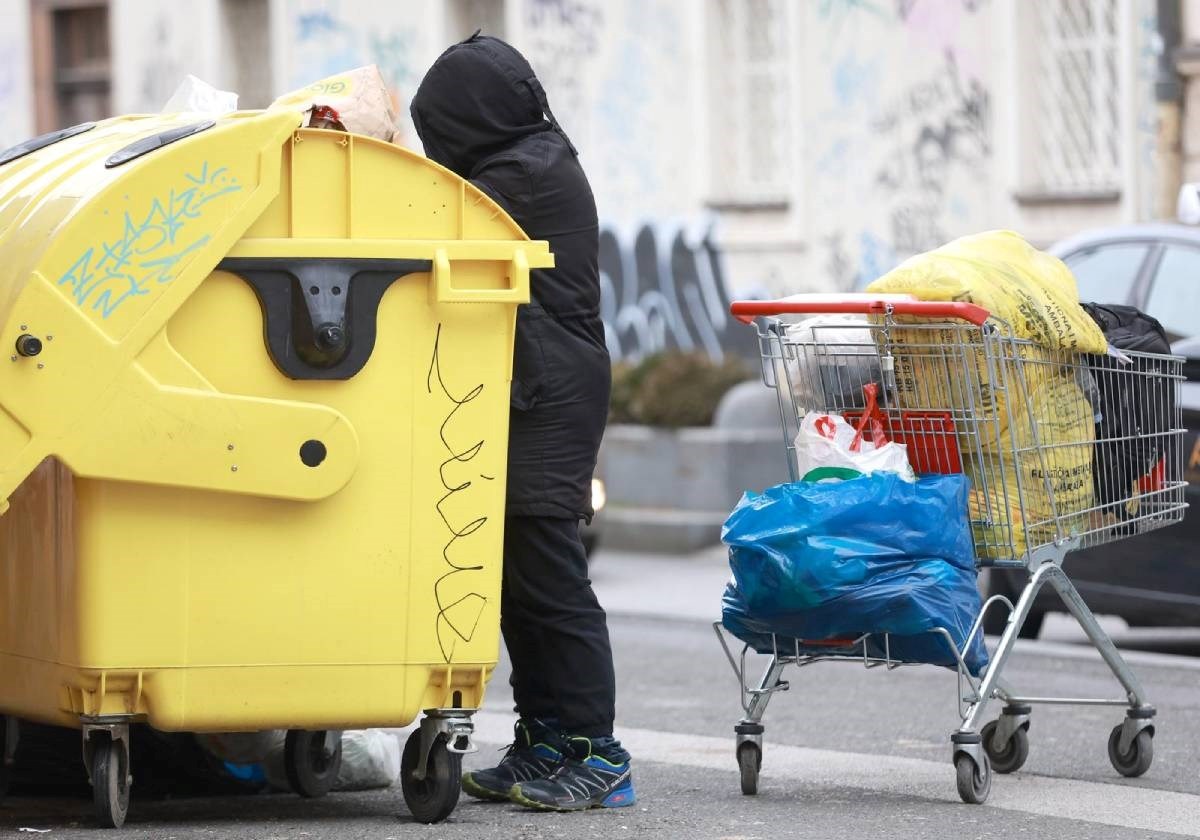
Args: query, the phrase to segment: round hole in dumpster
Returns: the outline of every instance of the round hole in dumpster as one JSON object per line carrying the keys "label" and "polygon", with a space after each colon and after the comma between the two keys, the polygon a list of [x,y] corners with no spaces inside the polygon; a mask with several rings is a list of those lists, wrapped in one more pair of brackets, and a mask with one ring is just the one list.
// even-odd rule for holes
{"label": "round hole in dumpster", "polygon": [[306,466],[314,468],[318,466],[325,460],[327,453],[326,447],[320,440],[309,440],[301,445],[299,453],[302,461]]}

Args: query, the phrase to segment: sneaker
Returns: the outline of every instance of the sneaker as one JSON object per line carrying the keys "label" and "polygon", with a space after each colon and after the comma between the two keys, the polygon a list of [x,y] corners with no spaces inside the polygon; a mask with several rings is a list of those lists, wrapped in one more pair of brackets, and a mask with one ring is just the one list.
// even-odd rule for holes
{"label": "sneaker", "polygon": [[540,722],[519,720],[514,728],[514,741],[497,767],[464,773],[462,780],[462,789],[473,797],[484,800],[500,802],[509,801],[511,791],[514,785],[546,777],[552,773],[563,761],[560,738],[551,729]]}
{"label": "sneaker", "polygon": [[[543,778],[515,784],[509,793],[512,801],[530,808],[549,811],[571,811],[595,808],[614,808],[631,806],[636,802],[629,759],[616,763],[591,752],[591,742],[588,742],[588,753],[584,759],[568,757],[549,775]],[[572,739],[572,748],[579,742],[588,739]]]}

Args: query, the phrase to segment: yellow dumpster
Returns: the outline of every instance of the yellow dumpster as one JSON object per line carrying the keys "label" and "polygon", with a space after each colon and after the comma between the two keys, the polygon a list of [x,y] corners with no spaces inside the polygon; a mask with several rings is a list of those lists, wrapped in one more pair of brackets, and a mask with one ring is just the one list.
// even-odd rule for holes
{"label": "yellow dumpster", "polygon": [[0,496],[8,510],[0,520],[0,713],[81,729],[100,818],[111,826],[124,821],[130,782],[128,726],[142,722],[169,732],[288,730],[288,774],[298,792],[320,796],[336,776],[341,729],[406,725],[425,712],[404,753],[404,795],[419,820],[441,820],[457,802],[459,765],[499,649],[499,612],[509,390],[516,307],[528,299],[529,268],[554,264],[545,242],[532,242],[490,199],[445,169],[401,147],[342,132],[299,128],[298,111],[242,112],[206,122],[182,115],[119,118],[44,136],[0,154],[0,326]]}

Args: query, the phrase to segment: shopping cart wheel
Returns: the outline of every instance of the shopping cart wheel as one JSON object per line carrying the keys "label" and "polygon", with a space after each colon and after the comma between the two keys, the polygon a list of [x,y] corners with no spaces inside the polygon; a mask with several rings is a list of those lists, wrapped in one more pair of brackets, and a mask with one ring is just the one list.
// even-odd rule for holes
{"label": "shopping cart wheel", "polygon": [[762,761],[762,753],[758,745],[750,742],[739,744],[737,750],[737,759],[740,772],[741,791],[745,795],[756,795],[758,791],[759,774]]}
{"label": "shopping cart wheel", "polygon": [[129,805],[131,781],[128,743],[124,740],[114,741],[106,735],[96,735],[91,751],[91,765],[90,769],[94,802],[99,823],[102,828],[121,828],[125,822]]}
{"label": "shopping cart wheel", "polygon": [[340,767],[342,754],[341,733],[337,731],[322,731],[288,730],[285,741],[284,764],[290,787],[296,793],[305,798],[318,798],[324,796],[332,789]]}
{"label": "shopping cart wheel", "polygon": [[1002,774],[1014,773],[1022,767],[1028,758],[1029,748],[1027,729],[1028,722],[1017,728],[1001,750],[997,750],[993,745],[993,735],[1000,721],[992,721],[984,726],[981,732],[984,748],[988,756],[990,765],[995,772]]}
{"label": "shopping cart wheel", "polygon": [[421,746],[421,731],[418,727],[408,738],[401,758],[401,785],[404,798],[411,814],[418,822],[429,824],[437,823],[449,816],[457,805],[461,788],[462,754],[449,752],[445,735],[439,735],[430,748],[425,777],[419,781],[414,774],[419,762]]}
{"label": "shopping cart wheel", "polygon": [[984,757],[982,766],[978,766],[973,758],[965,753],[958,753],[954,760],[958,792],[963,802],[969,804],[981,804],[985,802],[990,792],[992,776],[989,760]]}
{"label": "shopping cart wheel", "polygon": [[1122,775],[1128,777],[1138,777],[1147,772],[1153,762],[1153,730],[1149,728],[1142,729],[1133,740],[1127,753],[1122,753],[1120,749],[1120,738],[1123,727],[1119,725],[1112,730],[1108,743],[1108,754],[1113,767]]}

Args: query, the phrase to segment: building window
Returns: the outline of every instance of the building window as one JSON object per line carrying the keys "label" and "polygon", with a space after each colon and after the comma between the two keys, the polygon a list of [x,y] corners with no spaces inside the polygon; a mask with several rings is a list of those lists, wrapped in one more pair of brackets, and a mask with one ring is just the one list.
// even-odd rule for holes
{"label": "building window", "polygon": [[791,89],[788,58],[791,52],[790,4],[784,0],[717,0],[710,39],[711,127],[714,197],[716,204],[781,206],[787,202],[790,177],[791,125],[788,107]]}
{"label": "building window", "polygon": [[1121,182],[1122,148],[1121,135],[1121,79],[1118,44],[1118,0],[1042,0],[1024,7],[1033,13],[1034,38],[1032,46],[1038,58],[1038,78],[1025,88],[1033,93],[1035,106],[1028,117],[1036,140],[1031,161],[1036,190],[1050,194],[1101,194],[1119,189]]}
{"label": "building window", "polygon": [[40,133],[76,124],[101,119],[111,116],[111,91],[112,71],[110,55],[109,10],[107,2],[68,0],[34,0],[31,19],[37,127]]}

